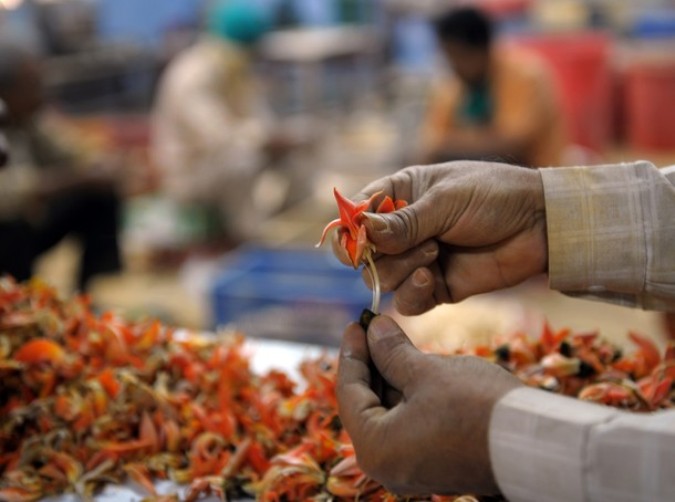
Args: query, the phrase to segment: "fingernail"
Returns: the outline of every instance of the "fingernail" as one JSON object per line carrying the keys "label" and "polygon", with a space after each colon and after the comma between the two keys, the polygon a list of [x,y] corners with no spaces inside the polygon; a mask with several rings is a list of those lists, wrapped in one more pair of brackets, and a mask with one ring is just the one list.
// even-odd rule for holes
{"label": "fingernail", "polygon": [[375,232],[380,233],[390,233],[389,225],[386,219],[380,216],[370,213],[364,213],[366,220],[366,226]]}
{"label": "fingernail", "polygon": [[432,242],[429,242],[424,246],[422,250],[423,254],[429,257],[433,257],[437,256],[438,252],[438,246],[436,242],[430,241]]}
{"label": "fingernail", "polygon": [[428,275],[421,270],[417,269],[414,273],[412,279],[412,284],[416,287],[420,288],[428,286],[430,282]]}

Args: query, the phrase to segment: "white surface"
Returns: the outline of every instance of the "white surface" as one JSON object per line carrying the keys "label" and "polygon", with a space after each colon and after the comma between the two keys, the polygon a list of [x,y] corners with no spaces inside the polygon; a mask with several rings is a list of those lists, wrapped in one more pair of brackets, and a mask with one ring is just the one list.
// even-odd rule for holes
{"label": "white surface", "polygon": [[263,43],[263,53],[269,60],[302,63],[317,63],[330,58],[363,54],[374,51],[377,46],[377,39],[372,31],[365,28],[348,26],[342,27],[299,29],[278,31],[267,36]]}
{"label": "white surface", "polygon": [[[259,339],[247,339],[245,348],[251,357],[251,370],[258,375],[273,369],[282,370],[298,383],[301,379],[297,366],[305,359],[318,357],[324,354],[336,354],[335,350],[323,347],[280,341],[274,341]],[[94,497],[95,502],[126,502],[139,501],[148,496],[143,491],[134,489],[132,483],[121,486],[109,485],[99,494]],[[172,494],[177,493],[182,496],[187,487],[179,487],[169,481],[160,481],[156,485],[159,494]],[[80,502],[80,498],[72,493],[63,496],[43,498],[43,502]],[[186,332],[178,332],[177,337],[191,336]],[[205,501],[214,501],[219,499],[212,497],[199,499]]]}
{"label": "white surface", "polygon": [[301,377],[298,371],[298,366],[304,359],[320,357],[322,354],[337,355],[335,349],[324,347],[280,341],[265,340],[259,339],[258,340],[250,339],[247,343],[247,347],[252,351],[251,368],[254,373],[263,373],[273,369],[283,370],[292,378],[296,381],[300,381]]}

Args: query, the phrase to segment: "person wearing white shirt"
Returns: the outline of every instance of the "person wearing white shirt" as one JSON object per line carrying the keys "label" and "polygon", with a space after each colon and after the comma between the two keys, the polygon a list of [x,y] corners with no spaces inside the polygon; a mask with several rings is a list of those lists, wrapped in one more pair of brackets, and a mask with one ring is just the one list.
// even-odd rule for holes
{"label": "person wearing white shirt", "polygon": [[254,194],[263,174],[275,173],[280,183],[297,184],[297,174],[285,164],[290,153],[303,144],[278,124],[263,92],[263,87],[254,70],[257,45],[272,27],[265,10],[246,0],[221,0],[212,4],[208,14],[208,31],[197,42],[180,53],[168,66],[161,78],[153,113],[152,155],[161,173],[161,186],[164,193],[180,207],[198,208],[218,220],[224,234],[236,242],[257,238],[260,234],[259,226],[266,216],[267,208],[262,208],[255,200]]}

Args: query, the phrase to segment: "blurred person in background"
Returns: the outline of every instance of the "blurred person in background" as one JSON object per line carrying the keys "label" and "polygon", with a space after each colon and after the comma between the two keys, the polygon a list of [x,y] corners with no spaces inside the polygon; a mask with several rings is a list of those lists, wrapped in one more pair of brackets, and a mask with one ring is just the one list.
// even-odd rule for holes
{"label": "blurred person in background", "polygon": [[500,160],[532,167],[560,165],[565,144],[563,120],[551,77],[539,59],[524,52],[495,47],[493,24],[486,14],[472,7],[462,7],[443,14],[433,22],[443,55],[451,67],[454,74],[433,88],[424,122],[421,143],[421,163],[431,163],[449,160],[470,159]]}
{"label": "blurred person in background", "polygon": [[163,177],[162,186],[168,196],[184,207],[201,207],[217,219],[223,233],[235,244],[257,236],[258,226],[265,216],[265,209],[255,202],[253,194],[262,174],[274,166],[276,172],[290,152],[303,143],[277,126],[254,73],[257,44],[273,26],[265,11],[245,0],[228,0],[215,3],[208,12],[208,32],[192,46],[182,52],[169,65],[161,80],[153,116],[153,153]]}
{"label": "blurred person in background", "polygon": [[6,105],[5,105],[4,101],[0,100],[0,169],[6,166],[9,156],[8,158],[9,151],[7,139],[5,135],[4,129],[6,125],[7,115]]}
{"label": "blurred person in background", "polygon": [[90,165],[60,119],[46,107],[39,58],[8,40],[1,40],[0,45],[0,101],[4,102],[6,109],[5,132],[9,155],[8,163],[0,172],[0,274],[10,274],[20,281],[30,278],[35,260],[67,236],[76,237],[83,246],[77,285],[84,292],[95,275],[120,271],[120,256],[118,243],[119,201],[110,165]]}

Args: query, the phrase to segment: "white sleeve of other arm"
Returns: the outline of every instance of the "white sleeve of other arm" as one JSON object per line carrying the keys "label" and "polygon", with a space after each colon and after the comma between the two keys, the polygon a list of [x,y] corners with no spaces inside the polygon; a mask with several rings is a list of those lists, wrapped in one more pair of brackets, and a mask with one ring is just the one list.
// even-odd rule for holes
{"label": "white sleeve of other arm", "polygon": [[660,170],[648,162],[590,167],[540,169],[545,192],[549,251],[549,275],[551,287],[569,295],[656,310],[675,310],[675,199],[675,169],[671,168]]}
{"label": "white sleeve of other arm", "polygon": [[632,414],[530,388],[520,388],[509,393],[496,405],[491,418],[489,443],[492,466],[498,484],[508,500],[514,502],[625,502],[638,500],[642,502],[672,501],[675,493],[675,411],[670,410],[651,414]]}

